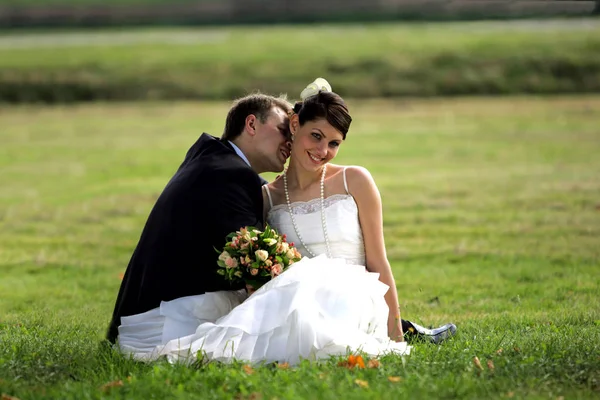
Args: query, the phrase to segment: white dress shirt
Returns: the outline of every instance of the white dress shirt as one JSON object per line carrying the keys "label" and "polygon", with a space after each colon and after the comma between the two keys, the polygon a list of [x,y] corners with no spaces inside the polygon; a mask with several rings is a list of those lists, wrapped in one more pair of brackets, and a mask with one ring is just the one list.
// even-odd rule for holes
{"label": "white dress shirt", "polygon": [[251,167],[249,160],[247,158],[239,148],[239,147],[234,144],[233,142],[229,141],[228,141],[232,146],[237,155],[241,157],[246,163],[247,165]]}

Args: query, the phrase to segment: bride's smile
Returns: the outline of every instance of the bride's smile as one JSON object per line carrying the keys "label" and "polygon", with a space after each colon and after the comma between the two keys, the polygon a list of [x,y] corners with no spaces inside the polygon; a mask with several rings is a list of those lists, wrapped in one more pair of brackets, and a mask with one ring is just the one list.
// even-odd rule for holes
{"label": "bride's smile", "polygon": [[320,165],[324,159],[324,157],[319,157],[315,156],[309,152],[307,152],[309,156],[315,163],[315,164]]}
{"label": "bride's smile", "polygon": [[340,145],[344,139],[343,134],[329,123],[326,119],[322,118],[312,121],[307,121],[304,125],[300,125],[298,116],[293,116],[290,122],[292,132],[294,132],[294,139],[292,145],[290,167],[294,172],[307,171],[314,173],[320,172],[322,167],[336,157]]}

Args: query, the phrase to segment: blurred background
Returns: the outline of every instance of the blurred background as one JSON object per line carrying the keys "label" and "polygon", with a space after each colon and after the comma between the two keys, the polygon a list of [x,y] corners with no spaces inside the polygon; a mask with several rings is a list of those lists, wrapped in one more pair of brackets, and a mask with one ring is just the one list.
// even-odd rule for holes
{"label": "blurred background", "polygon": [[11,103],[59,103],[98,100],[181,99],[231,99],[257,89],[269,92],[297,93],[318,75],[333,78],[335,90],[347,97],[378,97],[571,93],[596,92],[600,89],[600,44],[597,15],[600,11],[600,1],[428,0],[43,0],[0,0],[0,102]]}

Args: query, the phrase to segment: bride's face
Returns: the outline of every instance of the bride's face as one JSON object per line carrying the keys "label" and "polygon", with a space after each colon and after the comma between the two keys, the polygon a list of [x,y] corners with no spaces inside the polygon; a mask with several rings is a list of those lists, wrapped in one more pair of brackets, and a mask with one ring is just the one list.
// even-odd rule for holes
{"label": "bride's face", "polygon": [[308,170],[317,170],[330,161],[336,156],[340,146],[343,141],[343,135],[324,119],[312,121],[307,121],[304,125],[300,126],[296,115],[290,123],[291,130],[294,135],[291,151],[291,156],[293,160],[301,166]]}

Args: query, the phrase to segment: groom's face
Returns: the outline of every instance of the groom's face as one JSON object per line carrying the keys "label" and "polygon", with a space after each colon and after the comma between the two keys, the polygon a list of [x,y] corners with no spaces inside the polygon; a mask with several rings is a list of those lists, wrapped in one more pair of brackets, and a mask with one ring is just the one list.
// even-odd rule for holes
{"label": "groom's face", "polygon": [[259,140],[257,148],[262,165],[263,172],[281,172],[287,159],[290,155],[289,140],[290,136],[289,131],[289,120],[285,111],[277,107],[273,107],[267,118],[264,122],[257,120],[257,137]]}

